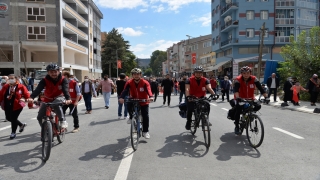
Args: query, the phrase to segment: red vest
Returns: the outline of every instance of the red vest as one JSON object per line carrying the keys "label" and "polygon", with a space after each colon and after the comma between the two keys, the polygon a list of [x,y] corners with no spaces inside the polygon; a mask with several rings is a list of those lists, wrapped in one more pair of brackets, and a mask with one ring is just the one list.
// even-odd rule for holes
{"label": "red vest", "polygon": [[206,96],[206,90],[207,92],[205,81],[206,83],[206,78],[202,77],[200,81],[200,82],[199,86],[196,80],[195,76],[193,76],[189,78],[190,84],[189,94],[190,96],[194,96],[198,98]]}
{"label": "red vest", "polygon": [[77,82],[73,80],[70,80],[69,85],[69,93],[73,104],[74,104],[77,98],[77,93],[75,88],[77,84]]}
{"label": "red vest", "polygon": [[[127,83],[130,87],[130,98],[139,99],[148,99],[150,95],[151,97],[152,95],[152,94],[149,82],[143,79],[140,79],[139,83],[137,86],[133,79],[132,79],[127,82]],[[141,102],[140,105],[145,105],[150,104],[147,102]]]}
{"label": "red vest", "polygon": [[46,86],[45,85],[44,97],[43,101],[46,102],[51,102],[56,98],[59,96],[63,95],[62,88],[62,84],[64,77],[63,75],[62,78],[55,84],[51,81],[46,78],[44,78]]}
{"label": "red vest", "polygon": [[[13,109],[14,111],[20,109],[24,107],[19,103],[21,98],[27,99],[31,96],[30,95],[27,89],[24,85],[20,84],[17,84],[15,91],[15,97],[13,105]],[[9,84],[5,84],[2,88],[0,92],[0,102],[5,102],[4,98],[7,98],[5,95],[7,91],[10,87],[10,85]]]}
{"label": "red vest", "polygon": [[255,81],[256,77],[251,75],[250,77],[251,79],[247,82],[246,83],[242,77],[242,75],[241,75],[236,78],[240,84],[239,92],[239,96],[240,98],[255,99],[254,91],[255,89]]}

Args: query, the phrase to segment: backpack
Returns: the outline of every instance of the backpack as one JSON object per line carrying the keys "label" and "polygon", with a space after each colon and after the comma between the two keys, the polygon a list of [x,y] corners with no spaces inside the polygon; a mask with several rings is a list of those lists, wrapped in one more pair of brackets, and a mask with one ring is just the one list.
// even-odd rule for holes
{"label": "backpack", "polygon": [[181,103],[179,106],[180,112],[179,110],[179,115],[183,118],[187,118],[187,104],[185,103]]}
{"label": "backpack", "polygon": [[234,117],[235,117],[236,109],[234,106],[233,108],[232,108],[228,111],[227,118],[231,120],[235,120]]}
{"label": "backpack", "polygon": [[314,113],[320,113],[320,108],[315,108],[313,112]]}

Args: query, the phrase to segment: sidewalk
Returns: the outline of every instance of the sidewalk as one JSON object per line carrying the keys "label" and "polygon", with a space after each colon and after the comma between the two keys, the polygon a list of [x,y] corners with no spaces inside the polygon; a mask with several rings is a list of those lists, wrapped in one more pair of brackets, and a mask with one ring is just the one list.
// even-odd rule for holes
{"label": "sidewalk", "polygon": [[[270,98],[270,103],[267,105],[269,105],[280,108],[284,109],[288,109],[290,110],[303,112],[307,113],[316,114],[318,113],[313,113],[314,109],[316,108],[320,108],[320,104],[319,104],[316,106],[312,106],[311,107],[310,102],[305,101],[301,101],[299,102],[300,106],[295,106],[290,102],[288,102],[288,105],[290,106],[281,107],[281,104],[284,102],[278,98],[280,97],[277,97],[277,101],[279,102],[274,102],[273,99],[273,95],[271,95]],[[258,96],[257,94],[256,99],[259,99],[259,95]]]}

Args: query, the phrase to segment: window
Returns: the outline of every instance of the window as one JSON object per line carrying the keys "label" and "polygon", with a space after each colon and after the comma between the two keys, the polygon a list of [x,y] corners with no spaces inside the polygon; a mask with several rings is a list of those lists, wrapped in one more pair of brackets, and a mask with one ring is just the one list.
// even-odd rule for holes
{"label": "window", "polygon": [[92,27],[92,21],[90,19],[90,27]]}
{"label": "window", "polygon": [[265,29],[264,36],[264,37],[268,37],[268,29]]}
{"label": "window", "polygon": [[212,30],[213,32],[215,28],[215,24],[213,22],[212,26]]}
{"label": "window", "polygon": [[37,27],[29,26],[27,31],[28,36],[28,40],[45,40],[46,38],[46,27]]}
{"label": "window", "polygon": [[251,10],[246,12],[246,16],[247,20],[253,20],[254,18],[254,11]]}
{"label": "window", "polygon": [[245,0],[248,2],[254,2],[254,0]]}
{"label": "window", "polygon": [[30,21],[45,21],[45,10],[44,8],[28,7],[27,10],[27,20]]}
{"label": "window", "polygon": [[246,29],[246,37],[250,38],[254,37],[254,29]]}
{"label": "window", "polygon": [[27,0],[27,2],[44,2],[44,0]]}
{"label": "window", "polygon": [[[239,54],[258,54],[259,52],[259,48],[257,47],[252,47],[248,48],[239,48],[238,50]],[[267,47],[265,47],[262,49],[262,53],[270,53],[269,51],[271,50]]]}
{"label": "window", "polygon": [[268,11],[264,10],[260,12],[260,18],[265,20],[268,19],[268,15],[269,15]]}
{"label": "window", "polygon": [[224,51],[224,56],[231,55],[232,53],[232,49],[227,49],[229,50]]}

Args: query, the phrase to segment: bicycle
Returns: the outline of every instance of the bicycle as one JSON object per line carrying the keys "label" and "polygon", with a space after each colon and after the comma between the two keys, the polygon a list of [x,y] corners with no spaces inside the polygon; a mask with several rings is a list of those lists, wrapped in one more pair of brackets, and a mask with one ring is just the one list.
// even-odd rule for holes
{"label": "bicycle", "polygon": [[[46,107],[46,114],[43,118],[42,121],[41,130],[42,150],[42,158],[45,163],[48,159],[49,159],[51,151],[53,139],[55,137],[57,137],[58,142],[61,143],[63,142],[65,137],[65,133],[67,132],[67,128],[62,128],[59,123],[59,119],[57,115],[53,112],[53,106],[61,106],[65,103],[49,103],[41,102],[42,105],[43,103]],[[33,103],[40,106],[40,102],[35,102]]]}
{"label": "bicycle", "polygon": [[201,120],[201,125],[204,137],[205,144],[207,148],[209,148],[211,143],[211,137],[210,132],[211,130],[209,126],[209,119],[210,101],[213,100],[217,100],[219,97],[219,95],[212,95],[207,98],[208,97],[198,98],[193,96],[189,96],[188,98],[191,102],[195,102],[195,109],[193,113],[193,117],[191,120],[191,128],[190,130],[192,135],[195,135],[198,127],[199,129],[200,122]]}
{"label": "bicycle", "polygon": [[[255,148],[259,147],[262,143],[264,138],[264,126],[261,118],[255,113],[261,109],[260,101],[263,102],[268,103],[268,100],[262,99],[258,101],[256,100],[250,100],[242,99],[239,103],[239,105],[243,106],[243,110],[240,115],[239,126],[240,124],[240,134],[241,136],[245,128],[246,130],[246,135],[249,143],[251,147]],[[261,133],[261,137],[259,139],[255,138],[260,133]],[[258,139],[257,140],[257,141],[254,140]],[[259,126],[260,123],[260,128]],[[251,135],[249,134],[252,133]]]}
{"label": "bicycle", "polygon": [[133,103],[133,112],[131,124],[130,130],[130,134],[131,144],[134,151],[135,151],[138,149],[139,139],[140,138],[143,131],[143,120],[141,116],[140,105],[139,103],[142,102],[146,102],[149,100],[145,99],[130,99],[130,98],[125,100],[126,103]]}

